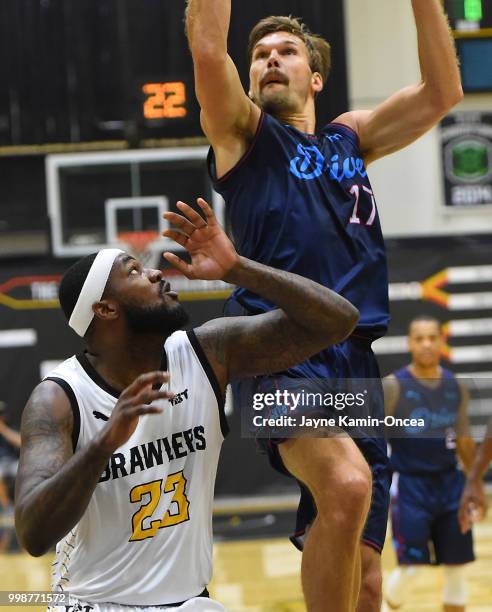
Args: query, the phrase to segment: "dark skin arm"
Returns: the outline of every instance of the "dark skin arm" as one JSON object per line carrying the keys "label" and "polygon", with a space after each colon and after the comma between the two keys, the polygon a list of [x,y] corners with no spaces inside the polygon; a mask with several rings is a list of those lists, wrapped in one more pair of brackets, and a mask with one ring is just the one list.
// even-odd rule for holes
{"label": "dark skin arm", "polygon": [[223,318],[211,321],[194,330],[223,388],[228,381],[241,377],[277,372],[299,363],[330,345],[341,341],[351,333],[358,319],[358,311],[344,298],[315,282],[291,273],[277,270],[238,256],[232,244],[216,220],[212,211],[204,200],[199,199],[198,203],[205,216],[206,221],[185,203],[177,203],[183,215],[168,213],[164,216],[180,230],[170,230],[164,233],[187,249],[191,257],[191,264],[187,264],[172,253],[166,253],[165,258],[189,278],[221,279],[259,294],[277,305],[279,309],[263,314],[249,317]]}
{"label": "dark skin arm", "polygon": [[487,471],[489,466],[492,461],[492,419],[488,422],[487,432],[485,438],[481,444],[476,454],[475,459],[469,471],[468,476],[470,480],[481,480]]}
{"label": "dark skin arm", "polygon": [[471,528],[472,524],[475,520],[484,518],[487,512],[488,505],[483,483],[483,478],[492,460],[492,418],[489,422],[486,435],[484,440],[480,445],[477,451],[472,465],[468,473],[467,481],[461,499],[459,513],[459,518],[461,530],[464,534]]}
{"label": "dark skin arm", "polygon": [[44,381],[35,388],[23,412],[21,431],[23,441],[16,483],[15,519],[17,535],[22,546],[33,556],[40,556],[61,539],[75,526],[85,512],[98,481],[112,453],[131,436],[141,415],[161,413],[159,408],[147,405],[148,401],[172,397],[168,392],[151,390],[152,385],[167,380],[167,375],[162,372],[153,372],[138,377],[121,395],[109,420],[98,436],[85,448],[73,454],[72,446],[73,416],[69,401],[64,391],[53,381]]}
{"label": "dark skin arm", "polygon": [[468,474],[472,466],[476,450],[476,446],[474,441],[470,434],[468,412],[469,394],[468,390],[464,385],[460,383],[461,395],[461,400],[458,417],[457,438],[457,452],[461,460],[465,473]]}
{"label": "dark skin arm", "polygon": [[393,416],[396,405],[400,396],[400,386],[397,378],[392,374],[391,374],[384,378],[382,382],[383,386],[385,414],[388,416]]}
{"label": "dark skin arm", "polygon": [[254,375],[278,372],[299,363],[330,345],[342,341],[352,330],[358,317],[354,308],[338,295],[315,283],[297,275],[272,269],[257,263],[241,258],[240,264],[224,280],[249,289],[279,305],[282,309],[255,316],[226,318],[210,321],[194,331],[223,385],[230,380]]}

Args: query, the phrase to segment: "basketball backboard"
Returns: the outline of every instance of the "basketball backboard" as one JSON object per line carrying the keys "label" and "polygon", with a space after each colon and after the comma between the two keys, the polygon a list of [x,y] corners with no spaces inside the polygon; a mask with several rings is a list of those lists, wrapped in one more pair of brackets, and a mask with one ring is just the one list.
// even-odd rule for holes
{"label": "basketball backboard", "polygon": [[[121,246],[121,235],[133,232],[144,232],[161,235],[168,225],[162,217],[163,212],[175,209],[176,200],[182,200],[194,205],[197,197],[203,197],[208,200],[214,209],[220,223],[224,224],[223,199],[213,191],[206,167],[207,147],[185,147],[181,148],[118,151],[47,156],[46,163],[48,211],[50,216],[52,249],[56,257],[79,257],[109,246]],[[175,243],[162,238],[155,247],[160,250],[181,250]]]}

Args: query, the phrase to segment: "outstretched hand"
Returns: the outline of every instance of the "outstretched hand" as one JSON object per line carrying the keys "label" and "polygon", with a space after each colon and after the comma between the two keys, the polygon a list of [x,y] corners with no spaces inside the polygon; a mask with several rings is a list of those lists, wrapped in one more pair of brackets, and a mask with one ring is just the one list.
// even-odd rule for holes
{"label": "outstretched hand", "polygon": [[204,199],[200,198],[196,202],[205,215],[205,219],[194,210],[186,203],[179,201],[176,206],[183,214],[179,214],[171,212],[164,213],[164,218],[172,224],[176,229],[170,229],[163,232],[163,236],[170,238],[187,250],[191,257],[191,264],[187,263],[174,254],[169,252],[163,254],[164,258],[171,264],[183,273],[188,279],[220,280],[238,263],[239,257],[233,245],[218,222],[209,204]]}

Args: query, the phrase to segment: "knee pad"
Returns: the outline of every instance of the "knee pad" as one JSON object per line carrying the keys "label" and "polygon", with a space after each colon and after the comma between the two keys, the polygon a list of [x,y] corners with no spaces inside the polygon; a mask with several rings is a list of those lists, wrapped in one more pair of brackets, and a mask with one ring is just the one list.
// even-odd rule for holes
{"label": "knee pad", "polygon": [[467,579],[466,574],[466,569],[464,565],[450,566],[444,566],[444,578],[443,601],[446,604],[457,606],[462,606],[466,605],[468,597]]}
{"label": "knee pad", "polygon": [[417,566],[399,566],[392,571],[386,583],[384,590],[384,596],[387,601],[394,606],[400,607],[404,603],[417,575],[418,571]]}

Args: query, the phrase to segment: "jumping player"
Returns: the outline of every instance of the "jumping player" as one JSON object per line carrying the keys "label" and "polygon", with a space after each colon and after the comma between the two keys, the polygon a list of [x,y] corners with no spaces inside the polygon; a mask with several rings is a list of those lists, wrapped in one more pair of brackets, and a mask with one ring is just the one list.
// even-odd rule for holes
{"label": "jumping player", "polygon": [[190,332],[178,331],[186,322],[186,313],[159,270],[144,269],[136,259],[117,249],[107,249],[78,261],[62,278],[59,300],[72,328],[86,340],[87,351],[62,363],[33,392],[23,414],[21,455],[16,494],[16,525],[19,541],[32,554],[39,557],[57,543],[54,566],[53,590],[69,592],[76,609],[110,612],[181,609],[189,611],[224,610],[220,605],[207,599],[206,587],[212,575],[212,505],[215,476],[220,449],[227,427],[223,409],[224,389],[229,379],[286,368],[350,334],[357,320],[357,311],[349,302],[313,281],[240,258],[204,200],[198,200],[206,220],[183,202],[177,204],[183,215],[168,212],[166,216],[177,228],[164,233],[188,250],[191,265],[168,252],[165,257],[189,278],[222,279],[257,292],[278,305],[275,311],[253,317],[214,320]]}
{"label": "jumping player", "polygon": [[[464,565],[474,560],[472,533],[461,534],[458,519],[458,507],[466,478],[457,463],[457,452],[466,471],[471,467],[474,455],[474,441],[470,438],[467,413],[468,393],[451,372],[439,365],[443,339],[439,322],[432,317],[422,316],[413,320],[409,326],[408,344],[412,359],[411,363],[388,377],[384,381],[386,413],[404,419],[420,417],[425,421],[424,427],[401,431],[391,439],[391,465],[395,472],[393,485],[392,510],[393,541],[399,566],[391,574],[385,589],[385,600],[391,610],[403,605],[417,573],[417,567],[430,563],[444,565],[444,586],[443,599],[445,612],[464,612],[467,595]],[[433,546],[433,557],[428,547],[431,541]]]}
{"label": "jumping player", "polygon": [[[370,347],[373,340],[385,333],[389,317],[385,251],[374,195],[367,176],[367,164],[413,142],[433,126],[463,97],[454,47],[440,0],[411,0],[417,28],[422,80],[400,91],[373,110],[346,112],[316,133],[315,99],[326,83],[330,66],[329,43],[309,32],[305,25],[290,17],[268,17],[255,26],[249,39],[250,80],[249,95],[245,94],[236,69],[226,50],[232,0],[188,0],[186,25],[195,71],[196,92],[201,108],[202,126],[211,143],[210,170],[216,190],[224,197],[230,225],[239,252],[252,259],[309,277],[341,293],[359,307],[361,318],[356,332],[346,343],[323,352],[274,379],[263,381],[263,388],[285,387],[294,378],[379,378],[379,371]],[[371,480],[364,457],[372,469],[372,506],[362,539],[362,578],[359,612],[379,612],[381,600],[380,551],[384,543],[389,499],[386,447],[382,440],[320,439],[298,439],[276,444],[273,440],[267,445],[272,465],[306,484],[316,504],[303,487],[296,542],[304,547],[301,576],[308,610],[325,610],[328,601],[332,612],[354,610],[361,582],[358,549],[371,491]],[[270,310],[274,305],[249,290],[237,289],[229,310],[242,308],[251,314]],[[373,416],[383,417],[383,401],[374,394]],[[309,534],[301,540],[306,524],[311,524]]]}

